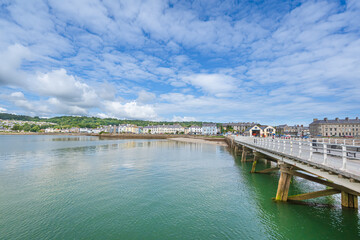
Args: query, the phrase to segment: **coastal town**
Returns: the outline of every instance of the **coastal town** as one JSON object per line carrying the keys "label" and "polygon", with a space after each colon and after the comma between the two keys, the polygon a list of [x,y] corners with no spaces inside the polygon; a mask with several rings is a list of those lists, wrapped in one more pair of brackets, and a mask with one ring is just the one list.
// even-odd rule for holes
{"label": "coastal town", "polygon": [[302,239],[360,240],[360,97],[360,0],[77,0],[0,0],[0,239],[25,239],[163,240],[196,239],[201,240]]}
{"label": "coastal town", "polygon": [[355,137],[360,137],[360,121],[358,117],[351,119],[347,117],[343,119],[336,118],[332,120],[327,118],[320,120],[315,118],[309,126],[299,125],[295,125],[291,126],[286,124],[276,126],[264,125],[253,122],[241,122],[235,123],[231,122],[225,123],[202,123],[198,125],[192,125],[186,126],[186,123],[175,123],[140,126],[133,124],[105,125],[94,128],[86,127],[60,127],[55,123],[39,121],[3,120],[0,119],[0,132],[15,133],[27,132],[56,133],[99,134],[105,133],[112,134],[162,134],[185,135],[200,135],[211,136],[222,135],[232,133],[247,136],[267,137],[272,136],[301,137]]}

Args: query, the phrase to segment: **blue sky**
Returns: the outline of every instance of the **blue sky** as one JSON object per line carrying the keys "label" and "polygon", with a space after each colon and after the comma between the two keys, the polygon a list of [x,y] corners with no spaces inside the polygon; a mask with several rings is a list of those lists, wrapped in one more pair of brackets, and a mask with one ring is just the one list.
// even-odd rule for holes
{"label": "blue sky", "polygon": [[338,1],[289,1],[261,0],[237,1],[178,1],[48,0],[44,1],[38,0],[0,0],[0,111],[46,117],[61,115],[82,115],[131,119],[182,121],[191,120],[224,122],[253,121],[270,124],[310,124],[313,118],[357,117],[360,112],[360,0]]}

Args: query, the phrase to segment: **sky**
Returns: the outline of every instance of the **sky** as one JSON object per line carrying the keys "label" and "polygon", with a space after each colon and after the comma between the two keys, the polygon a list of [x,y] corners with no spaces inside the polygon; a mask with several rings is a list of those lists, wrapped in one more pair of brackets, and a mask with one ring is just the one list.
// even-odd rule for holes
{"label": "sky", "polygon": [[274,125],[283,124],[310,124],[313,118],[354,118],[360,114],[360,0],[321,0],[317,1],[287,0],[190,1],[86,0],[0,0],[0,112],[4,112],[44,117],[65,115],[82,116],[112,117],[123,119],[163,120],[172,121],[257,122]]}

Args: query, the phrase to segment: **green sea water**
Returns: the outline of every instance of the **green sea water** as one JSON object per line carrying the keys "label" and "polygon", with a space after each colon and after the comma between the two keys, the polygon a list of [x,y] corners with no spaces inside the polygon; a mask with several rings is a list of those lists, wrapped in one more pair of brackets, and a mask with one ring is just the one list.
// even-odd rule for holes
{"label": "green sea water", "polygon": [[[101,140],[96,137],[62,136],[0,136],[0,239],[360,239],[360,224],[358,211],[340,208],[339,196],[322,197],[303,204],[276,203],[270,199],[275,196],[279,174],[250,174],[251,162],[240,163],[239,158],[231,154],[226,147],[206,144],[182,143],[169,140]],[[325,189],[320,185],[314,184],[302,179],[294,178],[289,193],[293,194]],[[262,169],[270,166],[260,162],[257,168]]]}

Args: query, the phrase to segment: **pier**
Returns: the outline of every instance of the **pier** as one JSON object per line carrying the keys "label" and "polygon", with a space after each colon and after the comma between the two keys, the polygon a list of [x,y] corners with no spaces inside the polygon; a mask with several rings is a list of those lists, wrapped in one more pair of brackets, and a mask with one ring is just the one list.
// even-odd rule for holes
{"label": "pier", "polygon": [[[336,194],[341,194],[341,206],[348,208],[358,209],[358,197],[360,194],[360,142],[355,140],[335,139],[305,139],[265,138],[233,135],[226,138],[228,145],[233,149],[236,154],[241,154],[241,161],[245,162],[250,153],[253,157],[251,161],[253,162],[251,173],[257,173],[262,174],[280,170],[280,176],[277,191],[273,200],[285,202],[290,201],[300,201],[325,196]],[[325,185],[326,189],[313,192],[289,196],[289,189],[291,185],[292,176],[296,176],[314,182]],[[256,163],[261,159],[272,162],[276,164],[270,168],[260,171],[256,171]]]}

